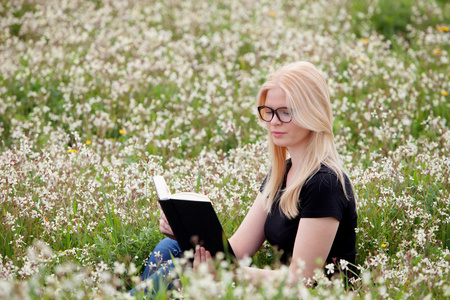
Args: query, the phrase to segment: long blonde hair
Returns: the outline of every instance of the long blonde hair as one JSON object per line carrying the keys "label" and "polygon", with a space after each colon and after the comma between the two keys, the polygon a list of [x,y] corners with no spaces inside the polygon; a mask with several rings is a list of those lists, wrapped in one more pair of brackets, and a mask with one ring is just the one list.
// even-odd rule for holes
{"label": "long blonde hair", "polygon": [[[292,109],[293,117],[293,122],[302,127],[311,131],[310,137],[307,144],[305,153],[293,184],[286,188],[280,200],[280,207],[283,213],[289,218],[295,218],[299,213],[298,202],[301,189],[309,177],[320,169],[322,163],[334,171],[342,186],[344,193],[348,197],[345,185],[345,174],[338,154],[335,148],[333,130],[333,120],[328,89],[326,82],[318,70],[309,62],[300,61],[282,67],[269,77],[260,90],[258,96],[258,106],[264,105],[268,90],[279,87],[286,93],[286,105]],[[264,207],[269,212],[277,196],[277,191],[281,189],[286,170],[287,148],[275,145],[271,135],[269,135],[269,152],[271,159],[270,172],[263,193],[265,197]]]}

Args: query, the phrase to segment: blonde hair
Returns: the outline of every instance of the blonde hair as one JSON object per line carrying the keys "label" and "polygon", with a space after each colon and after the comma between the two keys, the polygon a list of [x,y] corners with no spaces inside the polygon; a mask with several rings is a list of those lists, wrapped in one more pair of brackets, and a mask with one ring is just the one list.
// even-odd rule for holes
{"label": "blonde hair", "polygon": [[[320,169],[322,163],[334,171],[341,184],[346,197],[348,198],[345,182],[344,171],[334,144],[333,125],[333,119],[328,88],[325,80],[317,69],[311,63],[300,61],[282,67],[269,77],[260,90],[258,96],[258,106],[264,105],[268,90],[279,87],[286,93],[286,105],[292,109],[293,117],[293,122],[302,127],[311,131],[310,137],[307,144],[305,153],[293,184],[286,188],[280,200],[280,207],[283,213],[289,218],[295,218],[299,213],[298,202],[301,189],[309,177]],[[263,193],[265,197],[264,207],[269,212],[277,196],[277,191],[281,189],[286,170],[287,148],[275,145],[271,135],[269,135],[269,153],[271,157],[270,172]]]}

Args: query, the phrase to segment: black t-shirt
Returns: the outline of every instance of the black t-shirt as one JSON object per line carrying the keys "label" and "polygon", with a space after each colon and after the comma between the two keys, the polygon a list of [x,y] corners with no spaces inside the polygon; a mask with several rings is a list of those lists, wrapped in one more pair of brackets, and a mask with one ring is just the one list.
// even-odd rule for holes
{"label": "black t-shirt", "polygon": [[[299,213],[295,219],[288,219],[283,213],[279,207],[280,192],[273,205],[271,211],[268,215],[264,227],[264,232],[268,242],[283,252],[281,259],[281,263],[288,263],[292,255],[299,222],[301,218],[310,218],[333,217],[339,220],[339,226],[329,254],[326,261],[326,264],[337,262],[338,263],[340,259],[344,259],[354,265],[356,252],[356,237],[357,217],[356,206],[354,197],[349,179],[345,175],[345,181],[348,198],[344,194],[341,183],[338,179],[337,175],[329,168],[322,165],[318,172],[311,176],[302,187],[299,197]],[[282,190],[285,190],[287,174],[292,164],[289,158],[286,163],[286,171],[283,183]],[[264,180],[260,190],[263,191],[266,180]]]}

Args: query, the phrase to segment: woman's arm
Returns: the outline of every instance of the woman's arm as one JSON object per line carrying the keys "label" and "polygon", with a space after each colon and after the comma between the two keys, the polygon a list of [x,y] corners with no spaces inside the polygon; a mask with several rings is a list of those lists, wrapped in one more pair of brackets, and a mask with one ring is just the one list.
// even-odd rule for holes
{"label": "woman's arm", "polygon": [[324,264],[329,253],[335,237],[340,222],[335,217],[324,217],[322,218],[304,218],[300,219],[299,225],[294,246],[292,261],[290,267],[290,272],[297,280],[297,271],[299,267],[299,262],[303,262],[304,266],[301,272],[300,276],[307,279],[313,277],[315,268],[323,268]]}
{"label": "woman's arm", "polygon": [[262,245],[265,240],[264,229],[265,221],[267,217],[267,213],[262,206],[262,202],[264,199],[262,194],[258,193],[257,197],[251,208],[236,232],[234,234],[229,240],[231,246],[238,260],[247,256],[252,257]]}
{"label": "woman's arm", "polygon": [[[314,274],[315,268],[322,268],[331,248],[333,242],[340,222],[336,218],[330,217],[322,218],[304,218],[300,219],[294,246],[292,261],[290,267],[290,280],[296,281],[299,275],[304,278],[311,278]],[[261,246],[265,239],[264,230],[264,224],[267,217],[267,213],[262,206],[263,196],[259,193],[252,207],[242,223],[236,232],[229,240],[237,258],[241,259],[246,255],[252,257]],[[240,267],[253,278],[259,280],[277,275],[278,270],[271,270],[248,267]],[[197,263],[208,261],[208,258],[196,251],[197,255],[196,259]],[[299,273],[300,261],[304,262],[303,269]]]}
{"label": "woman's arm", "polygon": [[[335,237],[340,222],[336,218],[330,217],[322,218],[303,218],[300,220],[294,246],[292,261],[290,265],[290,281],[295,282],[299,276],[306,279],[313,277],[315,268],[322,268],[328,255]],[[255,279],[259,280],[271,277],[276,275],[279,270],[271,270],[243,267],[243,270],[251,275]],[[303,262],[303,269],[299,271],[300,262]]]}

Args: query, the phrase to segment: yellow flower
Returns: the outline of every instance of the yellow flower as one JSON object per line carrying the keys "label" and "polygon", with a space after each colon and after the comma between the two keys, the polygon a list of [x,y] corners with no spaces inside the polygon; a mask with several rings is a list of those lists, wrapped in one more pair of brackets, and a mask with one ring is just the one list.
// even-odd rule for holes
{"label": "yellow flower", "polygon": [[441,89],[441,93],[443,96],[447,96],[448,94],[446,91],[442,90]]}
{"label": "yellow flower", "polygon": [[384,248],[385,248],[388,246],[384,243],[380,245]]}
{"label": "yellow flower", "polygon": [[72,153],[76,153],[79,152],[75,149],[71,149],[67,152]]}
{"label": "yellow flower", "polygon": [[434,49],[433,52],[435,54],[440,54],[441,52],[441,50],[439,49]]}
{"label": "yellow flower", "polygon": [[445,26],[440,26],[439,28],[438,26],[438,31],[442,31],[449,32],[449,27]]}
{"label": "yellow flower", "polygon": [[90,139],[89,141],[88,139],[86,142],[87,145],[90,145],[91,143]]}
{"label": "yellow flower", "polygon": [[125,134],[126,132],[126,131],[122,129],[118,132],[121,134]]}
{"label": "yellow flower", "polygon": [[369,42],[369,39],[365,38],[362,38],[362,41],[366,44],[370,43]]}
{"label": "yellow flower", "polygon": [[274,11],[270,11],[269,14],[270,17],[273,18],[274,18],[276,14],[275,13]]}

